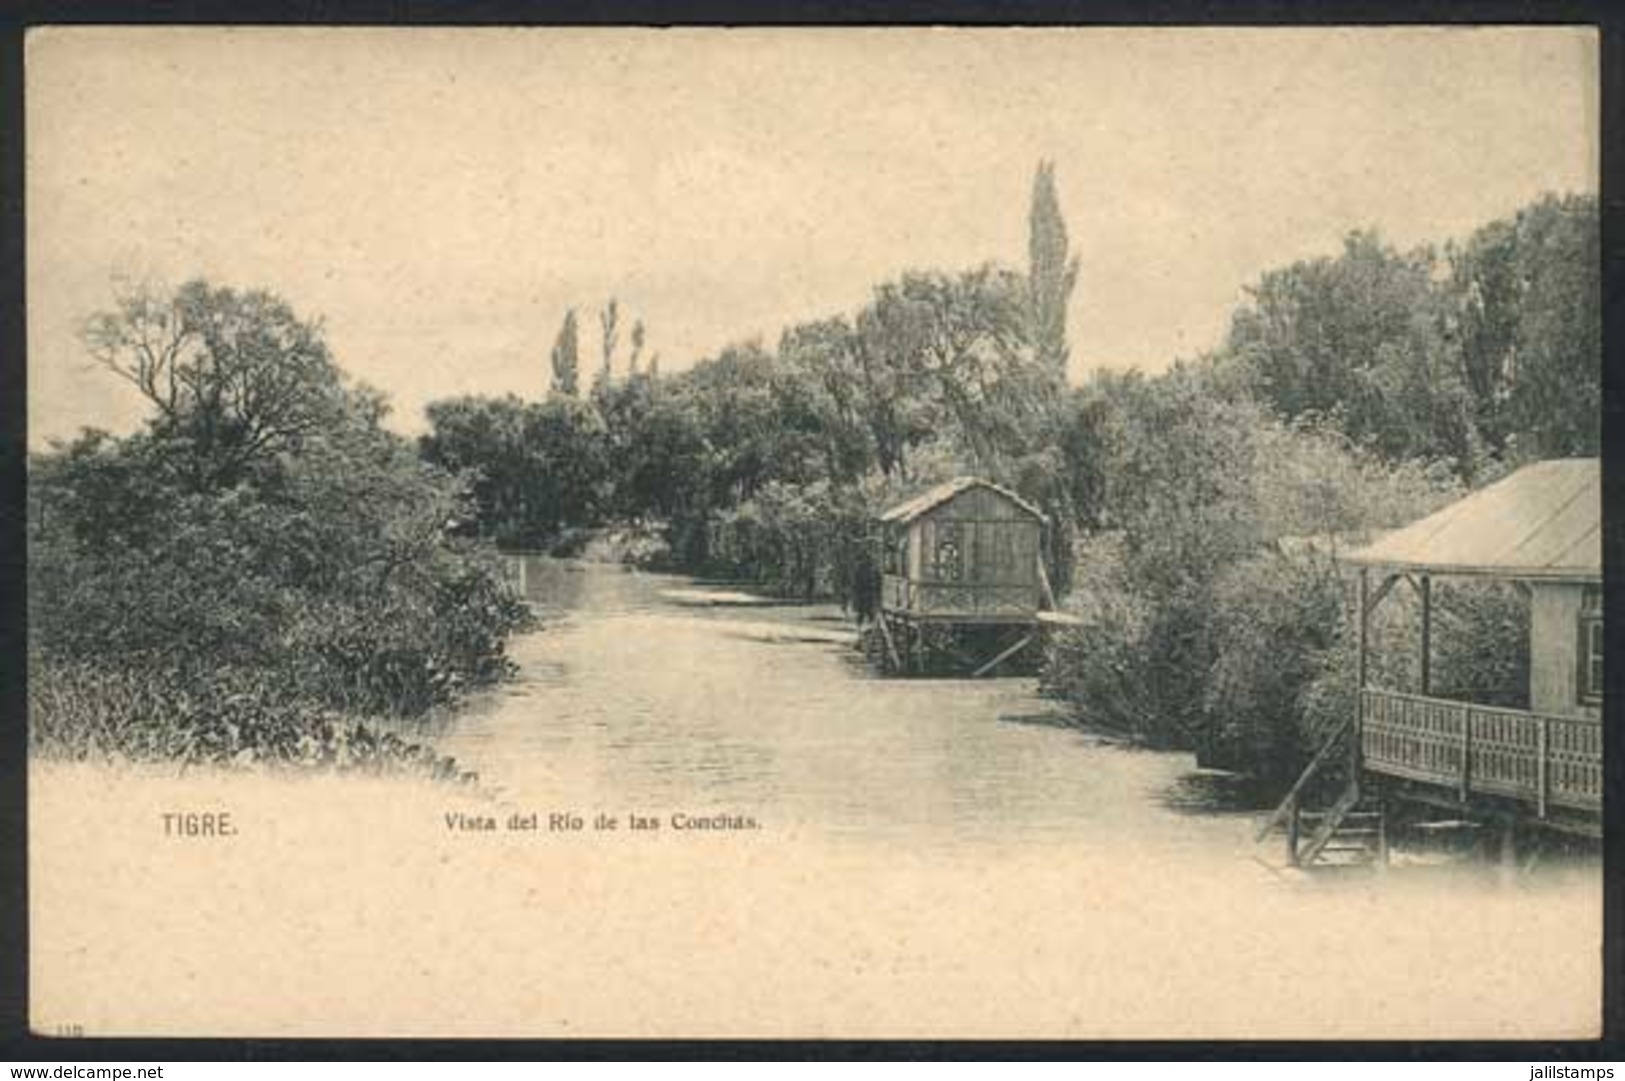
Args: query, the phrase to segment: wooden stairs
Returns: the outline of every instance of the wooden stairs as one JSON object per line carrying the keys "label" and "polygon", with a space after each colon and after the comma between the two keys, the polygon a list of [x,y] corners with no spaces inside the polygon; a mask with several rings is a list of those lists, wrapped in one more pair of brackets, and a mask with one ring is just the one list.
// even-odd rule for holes
{"label": "wooden stairs", "polygon": [[[1339,869],[1386,866],[1388,856],[1386,823],[1381,807],[1364,800],[1358,770],[1351,764],[1349,755],[1341,753],[1353,729],[1352,720],[1339,727],[1317,753],[1278,806],[1258,828],[1254,840],[1260,843],[1277,834],[1285,834],[1284,866],[1304,870]],[[1318,778],[1324,783],[1335,781],[1338,769],[1344,774],[1331,805],[1312,809],[1304,804],[1312,782]]]}
{"label": "wooden stairs", "polygon": [[1318,812],[1299,811],[1300,825],[1295,839],[1289,826],[1286,830],[1289,842],[1286,858],[1289,866],[1310,869],[1374,866],[1386,861],[1386,830],[1381,809],[1363,808],[1357,803],[1339,814],[1340,799],[1332,809]]}

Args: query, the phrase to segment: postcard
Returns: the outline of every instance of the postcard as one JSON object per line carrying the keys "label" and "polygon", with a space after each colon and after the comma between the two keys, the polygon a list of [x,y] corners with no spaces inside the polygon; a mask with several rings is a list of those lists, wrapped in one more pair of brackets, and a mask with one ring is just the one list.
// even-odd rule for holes
{"label": "postcard", "polygon": [[1587,1038],[1600,1033],[1602,730],[1598,33],[1590,27],[507,28],[40,26],[26,38],[27,147],[30,1013],[36,1033],[65,1036],[1292,1039]]}

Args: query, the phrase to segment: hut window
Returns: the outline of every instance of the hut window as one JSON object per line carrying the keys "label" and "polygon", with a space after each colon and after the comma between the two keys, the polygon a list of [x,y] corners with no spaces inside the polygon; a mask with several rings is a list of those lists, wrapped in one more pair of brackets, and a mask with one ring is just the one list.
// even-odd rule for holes
{"label": "hut window", "polygon": [[1603,622],[1601,589],[1597,586],[1586,586],[1583,593],[1579,621],[1579,669],[1578,690],[1581,703],[1598,703],[1602,701],[1604,680],[1603,649]]}
{"label": "hut window", "polygon": [[936,529],[934,561],[935,565],[935,577],[942,581],[960,581],[963,571],[958,523],[951,521],[937,523]]}

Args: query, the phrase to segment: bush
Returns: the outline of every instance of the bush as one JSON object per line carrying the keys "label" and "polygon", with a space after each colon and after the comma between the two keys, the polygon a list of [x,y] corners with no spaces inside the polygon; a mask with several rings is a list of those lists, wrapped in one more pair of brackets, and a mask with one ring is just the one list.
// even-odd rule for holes
{"label": "bush", "polygon": [[93,448],[75,446],[40,470],[40,502],[49,516],[35,531],[31,564],[32,648],[45,661],[172,672],[181,680],[205,679],[219,668],[270,673],[317,705],[366,714],[413,716],[505,674],[504,642],[527,616],[490,553],[451,534],[459,497],[455,480],[421,465],[385,433],[373,432],[356,446],[314,448],[258,484],[208,492],[163,491],[154,502],[162,510],[136,534],[111,535],[96,521],[75,513],[77,492],[96,489],[105,471],[122,472],[125,458],[146,449],[99,439]]}
{"label": "bush", "polygon": [[1239,564],[1222,576],[1215,598],[1214,629],[1221,646],[1207,682],[1199,760],[1205,765],[1247,772],[1271,788],[1289,784],[1323,738],[1323,732],[1304,724],[1299,710],[1303,687],[1321,672],[1321,655],[1337,641],[1340,632],[1342,589],[1337,565],[1329,554],[1312,550],[1265,554]]}
{"label": "bush", "polygon": [[821,481],[800,487],[770,482],[754,497],[719,515],[712,524],[707,542],[710,569],[750,579],[776,595],[801,599],[832,598],[860,612],[873,611],[877,591],[875,516],[879,508],[865,489]]}
{"label": "bush", "polygon": [[1126,540],[1121,533],[1105,533],[1081,539],[1076,546],[1074,589],[1064,609],[1082,622],[1079,626],[1062,628],[1048,638],[1040,686],[1046,693],[1069,700],[1085,723],[1144,738],[1152,744],[1167,746],[1181,744],[1185,733],[1150,674],[1158,661],[1152,650],[1156,616],[1155,606],[1133,582]]}
{"label": "bush", "polygon": [[1325,675],[1323,653],[1340,641],[1343,599],[1334,552],[1375,530],[1413,520],[1451,495],[1448,472],[1419,463],[1392,466],[1353,446],[1331,425],[1310,418],[1291,425],[1271,419],[1250,402],[1230,396],[1209,370],[1175,370],[1156,384],[1138,377],[1108,378],[1093,390],[1099,400],[1086,418],[1103,485],[1096,520],[1104,526],[1074,545],[1075,587],[1067,609],[1083,622],[1054,636],[1045,662],[1044,687],[1072,703],[1081,721],[1125,731],[1153,745],[1196,749],[1202,763],[1247,772],[1269,783],[1292,774],[1318,738],[1306,725],[1301,699],[1307,684]]}

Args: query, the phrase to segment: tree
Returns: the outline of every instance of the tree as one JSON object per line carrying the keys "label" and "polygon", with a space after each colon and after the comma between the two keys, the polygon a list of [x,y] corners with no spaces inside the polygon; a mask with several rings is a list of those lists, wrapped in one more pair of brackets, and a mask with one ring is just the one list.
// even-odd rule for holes
{"label": "tree", "polygon": [[579,394],[579,344],[576,314],[573,308],[567,311],[551,351],[552,386],[556,392],[572,398]]}
{"label": "tree", "polygon": [[727,345],[720,354],[684,373],[683,387],[708,450],[706,474],[710,489],[707,505],[730,506],[751,497],[763,485],[772,479],[811,479],[799,475],[795,456],[784,453],[786,429],[782,423],[775,394],[775,359],[757,340]]}
{"label": "tree", "polygon": [[349,395],[323,340],[319,323],[299,319],[285,302],[262,290],[239,292],[194,279],[168,297],[150,286],[122,291],[113,310],[93,315],[81,328],[88,351],[104,366],[133,385],[155,410],[150,432],[180,465],[189,486],[200,491],[231,486],[258,467],[298,448],[303,440],[337,420],[349,405]]}
{"label": "tree", "polygon": [[712,463],[694,406],[687,395],[654,394],[652,380],[631,380],[621,393],[613,397],[614,406],[607,420],[615,464],[614,491],[616,512],[634,520],[649,515],[670,521],[686,514],[703,515],[707,509],[708,467]]}
{"label": "tree", "polygon": [[1046,405],[1045,376],[1033,365],[1022,314],[1020,276],[988,265],[954,276],[938,273],[911,273],[877,288],[873,302],[858,316],[858,332],[873,353],[900,367],[899,406],[922,401],[935,415],[928,419],[959,443],[978,470],[993,471],[1003,456],[1023,453]]}
{"label": "tree", "polygon": [[526,518],[525,507],[524,405],[512,395],[500,399],[461,397],[431,402],[425,409],[430,431],[419,439],[420,456],[435,466],[471,477],[479,531],[502,540],[517,540]]}
{"label": "tree", "polygon": [[1600,442],[1601,305],[1598,213],[1594,197],[1548,195],[1509,218],[1490,223],[1446,252],[1446,275],[1430,248],[1399,252],[1368,230],[1349,233],[1340,256],[1301,262],[1264,274],[1235,318],[1222,357],[1283,417],[1332,416],[1350,437],[1394,462],[1417,457],[1451,461],[1466,481],[1480,476],[1484,462],[1596,453]]}
{"label": "tree", "polygon": [[813,440],[823,458],[825,475],[841,483],[852,484],[876,464],[873,425],[864,413],[879,404],[869,392],[855,336],[846,319],[838,318],[792,326],[782,334],[778,355],[782,375],[776,386],[787,423]]}
{"label": "tree", "polygon": [[1340,256],[1304,261],[1266,273],[1248,292],[1249,301],[1234,317],[1221,362],[1244,369],[1256,394],[1283,418],[1334,417],[1349,437],[1394,461],[1417,456],[1454,461],[1464,474],[1471,472],[1474,442],[1469,394],[1455,355],[1446,339],[1443,299],[1434,281],[1435,257],[1429,248],[1399,253],[1370,230],[1348,233]]}
{"label": "tree", "polygon": [[1065,384],[1069,352],[1067,342],[1067,308],[1078,272],[1078,259],[1069,257],[1067,230],[1061,214],[1055,186],[1053,162],[1040,161],[1034,179],[1029,216],[1029,241],[1028,306],[1029,334],[1040,366],[1059,388]]}
{"label": "tree", "polygon": [[613,378],[613,360],[618,344],[620,313],[617,299],[612,297],[599,312],[602,363],[600,371],[595,381],[595,390],[602,390],[608,388]]}
{"label": "tree", "polygon": [[628,365],[629,376],[634,377],[639,375],[640,362],[645,344],[646,334],[644,323],[640,320],[635,320],[632,326],[630,339],[631,343],[631,350]]}
{"label": "tree", "polygon": [[419,440],[420,454],[433,464],[471,476],[480,529],[502,543],[534,546],[551,542],[564,527],[587,525],[596,519],[609,473],[604,422],[595,406],[562,396],[528,405],[512,395],[500,399],[465,397],[435,401],[426,408],[431,431]]}
{"label": "tree", "polygon": [[1477,231],[1461,249],[1450,252],[1449,306],[1477,428],[1492,452],[1524,458],[1596,454],[1600,443],[1601,312],[1599,226],[1596,200],[1590,196],[1547,197]]}
{"label": "tree", "polygon": [[564,399],[525,406],[522,414],[519,441],[524,540],[532,544],[551,539],[568,527],[594,524],[610,480],[604,420],[591,405]]}

